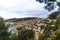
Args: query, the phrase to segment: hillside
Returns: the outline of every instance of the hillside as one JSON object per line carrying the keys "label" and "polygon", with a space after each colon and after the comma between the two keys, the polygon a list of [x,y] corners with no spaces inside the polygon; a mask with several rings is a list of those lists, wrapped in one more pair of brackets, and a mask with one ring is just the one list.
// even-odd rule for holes
{"label": "hillside", "polygon": [[41,19],[43,18],[31,17],[28,17],[24,18],[14,18],[5,20],[5,22],[15,22],[24,21],[36,19]]}

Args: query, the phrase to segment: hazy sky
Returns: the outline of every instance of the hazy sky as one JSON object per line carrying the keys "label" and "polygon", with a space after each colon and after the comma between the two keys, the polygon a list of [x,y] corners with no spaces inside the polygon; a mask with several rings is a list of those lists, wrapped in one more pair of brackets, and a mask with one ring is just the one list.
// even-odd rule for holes
{"label": "hazy sky", "polygon": [[[28,17],[43,17],[41,18],[48,17],[46,16],[50,14],[50,12],[48,12],[48,11],[44,9],[44,6],[47,4],[36,2],[36,0],[0,0],[0,16],[6,19],[11,18],[15,18]],[[54,9],[54,11],[57,10],[58,7]]]}

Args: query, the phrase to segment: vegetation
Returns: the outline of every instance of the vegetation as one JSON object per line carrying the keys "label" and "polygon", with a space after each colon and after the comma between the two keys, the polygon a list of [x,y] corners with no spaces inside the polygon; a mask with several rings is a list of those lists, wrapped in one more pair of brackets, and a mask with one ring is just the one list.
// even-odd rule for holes
{"label": "vegetation", "polygon": [[[37,40],[55,40],[60,40],[60,3],[58,1],[57,4],[59,6],[59,10],[56,12],[52,13],[48,16],[49,17],[44,20],[44,25],[40,25],[42,26],[39,25],[40,29],[41,27],[41,31],[39,33],[41,33],[42,29],[43,31],[44,30],[42,34],[40,34],[39,35]],[[10,24],[8,24],[6,27],[5,25],[4,19],[2,18],[0,18],[0,40],[36,40],[36,39],[35,38],[35,31],[34,31],[32,26],[32,29],[26,29],[22,27],[21,29],[21,27],[16,29],[20,30],[18,31],[18,35],[14,34],[11,34],[7,32],[8,27],[7,26],[10,26]],[[46,4],[48,4],[44,7],[50,11],[54,9],[53,6],[54,8],[54,2],[57,0],[48,0],[48,3],[47,0],[43,1],[44,0],[35,0],[38,1],[41,3],[44,2]],[[7,21],[14,22],[18,22],[24,20],[22,21],[32,20],[30,19],[37,19],[33,17],[34,18],[27,18],[15,19],[17,18],[6,20]],[[37,23],[36,20],[35,20],[34,25],[34,26],[38,26],[36,23]],[[30,24],[29,26],[31,26]],[[37,30],[36,32],[38,32]],[[52,2],[53,2],[53,3],[52,4]],[[51,7],[51,5],[52,5],[52,6]],[[32,24],[33,24],[33,23],[32,22]],[[37,28],[36,27],[36,29],[37,29]]]}
{"label": "vegetation", "polygon": [[[54,17],[55,18],[51,18],[57,14],[53,13],[54,14],[56,14],[51,17],[52,16],[50,16],[46,19],[44,21],[44,25],[38,27],[42,28],[40,29],[43,30],[44,29],[43,33],[38,35],[40,35],[38,38],[38,40],[60,40],[60,16],[57,15],[56,18]],[[4,19],[2,18],[0,18],[0,40],[35,40],[35,34],[34,36],[35,32],[34,33],[33,29],[27,29],[20,27],[21,28],[16,28],[19,30],[18,35],[14,34],[9,35],[9,33],[7,31],[7,27],[5,25]],[[57,21],[54,21],[55,19],[56,20]],[[53,14],[49,14],[51,15]],[[53,21],[52,19],[53,19],[54,19]],[[48,21],[48,19],[49,19],[49,20]],[[50,22],[49,23],[49,21],[50,21]],[[46,24],[46,25],[45,26],[45,24]]]}
{"label": "vegetation", "polygon": [[9,32],[8,34],[7,29],[5,26],[5,23],[3,18],[0,18],[0,40],[7,40],[9,36]]}
{"label": "vegetation", "polygon": [[6,22],[10,21],[8,22],[14,22],[25,21],[33,19],[37,19],[37,17],[29,17],[25,18],[14,18],[6,20],[4,21]]}
{"label": "vegetation", "polygon": [[56,2],[59,7],[59,10],[58,10],[60,13],[60,2],[56,0],[35,0],[41,3],[45,3],[46,5],[44,8],[49,11],[51,11],[56,7],[55,2]]}
{"label": "vegetation", "polygon": [[21,40],[33,40],[35,36],[33,35],[35,34],[33,30],[31,29],[23,29],[19,32],[18,37],[18,39]]}
{"label": "vegetation", "polygon": [[56,19],[56,17],[60,14],[57,12],[53,12],[55,13],[51,13],[48,18],[51,19]]}

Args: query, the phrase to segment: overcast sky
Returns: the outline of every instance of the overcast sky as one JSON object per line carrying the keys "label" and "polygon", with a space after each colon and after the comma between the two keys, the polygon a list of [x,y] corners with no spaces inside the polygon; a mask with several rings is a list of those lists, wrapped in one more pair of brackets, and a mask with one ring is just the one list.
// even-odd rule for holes
{"label": "overcast sky", "polygon": [[[50,12],[48,12],[48,11],[44,9],[44,6],[47,4],[36,2],[36,0],[0,0],[0,16],[6,19],[12,18],[16,18],[29,17],[41,17],[43,18],[48,17],[46,16],[50,14]],[[57,10],[58,7],[54,9],[54,11]]]}

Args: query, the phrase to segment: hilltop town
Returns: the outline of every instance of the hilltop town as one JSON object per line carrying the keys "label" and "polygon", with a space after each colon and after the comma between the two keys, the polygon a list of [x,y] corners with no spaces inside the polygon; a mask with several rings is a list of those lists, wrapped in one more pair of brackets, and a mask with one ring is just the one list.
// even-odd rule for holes
{"label": "hilltop town", "polygon": [[[52,35],[53,37],[56,37],[56,35],[59,35],[60,34],[60,16],[56,17],[56,19],[49,19],[49,18],[36,18],[36,17],[28,17],[28,18],[13,18],[13,19],[4,20],[3,18],[0,18],[0,24],[2,29],[0,29],[1,30],[1,33],[3,33],[3,35],[5,35],[5,33],[2,32],[6,31],[9,37],[6,37],[13,40],[14,39],[15,40],[15,36],[16,36],[16,38],[19,38],[19,39],[22,38],[21,40],[23,39],[23,40],[26,40],[27,39],[28,40],[26,37],[29,37],[29,38],[31,37],[32,39],[33,40],[34,37],[34,40],[40,40],[40,38],[42,37],[42,39],[44,39],[43,37],[46,37],[47,40],[49,40],[51,38],[54,39],[54,38],[52,38]],[[3,30],[5,30],[3,31]],[[33,36],[35,36],[33,37]],[[24,39],[23,38],[24,37]],[[5,29],[4,29],[5,28]],[[2,30],[3,29],[3,30]],[[1,35],[2,35],[2,34]],[[21,37],[20,36],[21,36]],[[26,38],[26,39],[25,38]],[[17,39],[16,40],[17,40]]]}
{"label": "hilltop town", "polygon": [[[11,31],[12,34],[16,33],[18,35],[19,28],[20,28],[33,29],[35,32],[35,36],[38,37],[40,33],[42,34],[44,30],[43,29],[41,30],[40,26],[45,25],[43,20],[45,19],[40,18],[30,17],[28,18],[23,18],[19,19],[13,18],[15,19],[10,19],[6,20],[6,25],[10,24],[9,25],[9,31],[8,29],[9,33]],[[18,20],[20,21],[17,21]]]}

